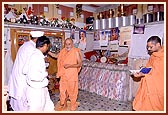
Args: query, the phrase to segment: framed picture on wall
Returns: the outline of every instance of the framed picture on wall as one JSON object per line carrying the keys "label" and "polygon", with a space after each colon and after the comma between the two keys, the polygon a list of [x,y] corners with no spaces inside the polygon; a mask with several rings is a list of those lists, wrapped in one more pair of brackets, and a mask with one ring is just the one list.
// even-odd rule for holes
{"label": "framed picture on wall", "polygon": [[117,26],[116,28],[112,28],[111,31],[111,36],[109,40],[110,41],[118,40],[119,38],[119,30]]}
{"label": "framed picture on wall", "polygon": [[120,35],[119,42],[119,46],[129,46],[130,44],[133,31],[133,27],[131,26],[127,27],[121,27],[120,30]]}
{"label": "framed picture on wall", "polygon": [[100,35],[99,31],[95,31],[94,34],[94,41],[99,41],[100,39]]}
{"label": "framed picture on wall", "polygon": [[86,37],[86,31],[84,30],[80,30],[79,33],[79,39],[83,38],[81,37]]}
{"label": "framed picture on wall", "polygon": [[80,48],[82,50],[86,50],[86,31],[84,30],[80,30],[79,33],[79,43],[78,48]]}
{"label": "framed picture on wall", "polygon": [[71,29],[70,32],[70,38],[74,40],[75,38],[75,29]]}
{"label": "framed picture on wall", "polygon": [[144,34],[145,26],[146,25],[134,25],[133,35],[134,34]]}
{"label": "framed picture on wall", "polygon": [[49,12],[48,9],[48,7],[44,7],[44,12]]}
{"label": "framed picture on wall", "polygon": [[58,9],[58,13],[57,11],[58,15],[60,15],[62,14],[62,10]]}

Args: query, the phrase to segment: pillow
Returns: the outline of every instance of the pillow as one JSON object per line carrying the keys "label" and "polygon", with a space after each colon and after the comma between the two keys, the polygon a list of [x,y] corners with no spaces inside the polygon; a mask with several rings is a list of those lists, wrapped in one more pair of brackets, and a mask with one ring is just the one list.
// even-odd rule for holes
{"label": "pillow", "polygon": [[90,58],[92,55],[96,55],[98,53],[95,51],[89,51],[91,52],[86,52],[84,53],[85,57],[85,58],[90,60]]}

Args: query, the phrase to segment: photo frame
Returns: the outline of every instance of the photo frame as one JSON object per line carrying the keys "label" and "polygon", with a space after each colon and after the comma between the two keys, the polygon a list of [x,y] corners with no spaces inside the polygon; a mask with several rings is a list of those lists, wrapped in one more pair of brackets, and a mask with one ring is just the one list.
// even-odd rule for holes
{"label": "photo frame", "polygon": [[84,30],[80,30],[79,33],[79,41],[78,48],[79,48],[84,51],[85,49],[86,51],[86,31]]}
{"label": "photo frame", "polygon": [[99,31],[95,31],[94,34],[94,41],[99,41],[100,39],[100,35]]}
{"label": "photo frame", "polygon": [[75,37],[75,29],[71,29],[70,32],[70,39],[71,37],[74,41]]}
{"label": "photo frame", "polygon": [[48,7],[44,7],[44,12],[49,12]]}
{"label": "photo frame", "polygon": [[61,15],[62,14],[62,10],[58,9],[57,13],[59,14],[57,15]]}
{"label": "photo frame", "polygon": [[145,29],[145,25],[134,25],[133,35],[134,34],[144,34]]}
{"label": "photo frame", "polygon": [[128,26],[130,27],[121,27],[120,30],[119,42],[119,46],[129,46],[130,44],[133,31],[134,26],[133,28],[133,26]]}
{"label": "photo frame", "polygon": [[70,12],[70,17],[73,17],[74,15],[74,13],[72,12]]}
{"label": "photo frame", "polygon": [[109,30],[102,30],[104,31],[100,31],[100,46],[107,47],[108,45],[108,38],[109,40],[108,36]]}
{"label": "photo frame", "polygon": [[79,40],[76,36],[75,38],[76,34],[75,36],[75,29],[71,29],[70,32],[70,37],[73,41],[74,47],[78,48],[78,44]]}
{"label": "photo frame", "polygon": [[109,40],[110,41],[118,40],[119,38],[119,28],[117,27],[115,28],[111,28],[111,35],[109,36],[111,36]]}
{"label": "photo frame", "polygon": [[80,30],[79,33],[79,39],[81,39],[80,35],[82,31],[83,33],[84,31],[85,38],[86,36],[86,31],[84,30]]}

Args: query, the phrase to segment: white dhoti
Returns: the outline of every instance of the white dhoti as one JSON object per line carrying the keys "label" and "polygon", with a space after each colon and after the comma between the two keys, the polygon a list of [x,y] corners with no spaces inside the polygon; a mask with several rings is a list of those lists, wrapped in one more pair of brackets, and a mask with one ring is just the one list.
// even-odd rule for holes
{"label": "white dhoti", "polygon": [[13,110],[16,111],[27,111],[28,109],[28,107],[26,95],[26,88],[21,89],[23,88],[21,88],[19,89],[23,92],[19,95],[21,95],[20,98],[16,98],[13,96],[14,97],[10,96],[10,104]]}
{"label": "white dhoti", "polygon": [[27,92],[28,106],[29,106],[28,109],[29,107],[28,111],[54,111],[54,105],[51,99],[50,98],[49,91],[48,93],[48,88],[46,87],[40,88],[36,88],[28,87]]}
{"label": "white dhoti", "polygon": [[21,98],[20,100],[18,100],[12,97],[10,99],[10,104],[13,110],[16,111],[27,111],[28,109],[27,100],[25,98]]}

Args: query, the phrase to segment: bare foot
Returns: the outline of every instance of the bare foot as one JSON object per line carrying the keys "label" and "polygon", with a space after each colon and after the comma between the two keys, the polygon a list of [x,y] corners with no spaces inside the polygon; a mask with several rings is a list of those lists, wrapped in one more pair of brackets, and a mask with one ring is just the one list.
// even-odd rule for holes
{"label": "bare foot", "polygon": [[76,104],[73,106],[71,106],[70,110],[73,111],[75,111],[77,109],[78,105]]}
{"label": "bare foot", "polygon": [[59,105],[59,107],[55,110],[59,111],[63,111],[64,105]]}

